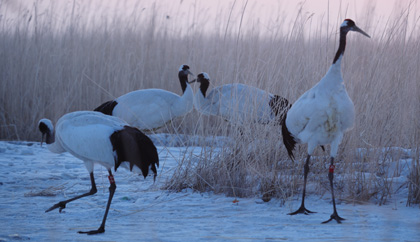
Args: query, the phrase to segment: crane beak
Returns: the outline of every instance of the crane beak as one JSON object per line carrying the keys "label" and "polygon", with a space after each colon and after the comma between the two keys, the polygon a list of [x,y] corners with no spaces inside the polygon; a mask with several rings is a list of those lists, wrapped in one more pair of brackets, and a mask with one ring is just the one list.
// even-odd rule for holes
{"label": "crane beak", "polygon": [[43,143],[44,142],[44,138],[45,134],[43,133],[42,132],[41,143],[41,148]]}
{"label": "crane beak", "polygon": [[189,84],[196,82],[198,80],[196,78],[192,80],[187,83],[191,83]]}
{"label": "crane beak", "polygon": [[[194,76],[194,75],[191,71],[187,70],[186,71],[187,73],[187,77],[189,75]],[[193,81],[188,81],[188,78],[187,81],[188,83],[192,83],[195,82],[196,79],[192,80]]]}
{"label": "crane beak", "polygon": [[364,35],[369,38],[371,38],[369,35],[358,27],[356,26],[355,25],[352,29],[352,30],[360,33]]}

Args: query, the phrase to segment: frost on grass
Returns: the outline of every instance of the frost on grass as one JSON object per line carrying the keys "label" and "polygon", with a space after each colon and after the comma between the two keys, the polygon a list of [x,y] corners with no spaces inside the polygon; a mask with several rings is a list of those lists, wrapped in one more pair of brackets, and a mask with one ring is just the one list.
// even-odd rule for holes
{"label": "frost on grass", "polygon": [[[306,155],[306,145],[299,145],[295,151],[296,161],[292,162],[283,146],[278,125],[259,125],[249,124],[249,126],[231,126],[224,140],[231,140],[222,146],[206,146],[200,154],[185,155],[166,185],[166,189],[178,191],[188,188],[202,192],[212,191],[234,197],[259,197],[264,201],[270,201],[273,197],[284,203],[288,198],[300,196],[303,185],[303,166]],[[351,203],[359,203],[372,202],[380,205],[388,203],[396,196],[407,191],[410,182],[406,179],[419,178],[414,174],[409,175],[413,162],[412,150],[395,147],[385,148],[356,148],[350,145],[341,147],[337,160],[334,185],[337,199]],[[330,197],[330,187],[328,179],[329,146],[324,153],[319,147],[311,160],[308,180],[307,193]],[[415,192],[415,181],[413,181],[410,189]]]}
{"label": "frost on grass", "polygon": [[289,160],[279,138],[280,133],[278,127],[274,125],[268,125],[264,126],[260,125],[249,127],[242,125],[240,128],[233,126],[229,133],[229,141],[220,147],[213,146],[213,147],[208,146],[202,150],[201,154],[186,157],[168,182],[166,188],[177,191],[187,188],[191,188],[195,190],[204,192],[209,191],[220,193],[235,197],[241,197],[260,196],[263,200],[268,201],[273,197],[283,198],[284,199],[288,197],[296,191],[296,173],[294,164]]}
{"label": "frost on grass", "polygon": [[54,196],[56,196],[58,192],[62,191],[65,189],[64,185],[66,184],[61,184],[63,185],[56,186],[52,186],[47,188],[40,191],[32,191],[24,194],[25,197],[45,196],[49,197]]}
{"label": "frost on grass", "polygon": [[411,171],[408,177],[408,198],[407,205],[409,205],[420,204],[420,161],[419,163],[420,158],[419,154],[420,150],[417,149],[416,152],[412,152],[415,154],[412,165]]}

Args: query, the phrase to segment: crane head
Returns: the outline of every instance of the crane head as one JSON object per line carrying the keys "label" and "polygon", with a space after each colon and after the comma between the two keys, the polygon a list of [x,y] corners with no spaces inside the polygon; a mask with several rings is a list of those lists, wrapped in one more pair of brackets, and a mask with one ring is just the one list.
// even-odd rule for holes
{"label": "crane head", "polygon": [[210,83],[209,84],[210,79],[209,75],[207,73],[203,72],[199,74],[198,73],[196,81],[199,83],[200,83],[200,87],[201,93],[202,93],[204,97],[206,97],[206,93]]}
{"label": "crane head", "polygon": [[47,135],[47,144],[48,142],[48,137],[53,131],[53,127],[52,122],[48,119],[41,119],[38,124],[38,127],[41,133],[42,133],[41,142],[41,148],[44,141],[45,136]]}
{"label": "crane head", "polygon": [[205,72],[201,72],[203,73],[198,74],[196,81],[200,83],[204,81],[205,81],[209,82],[210,78],[208,74]]}
{"label": "crane head", "polygon": [[181,73],[185,75],[193,75],[191,76],[195,75],[189,70],[190,68],[189,66],[184,64],[185,65],[181,65],[179,69],[179,73],[181,74]]}
{"label": "crane head", "polygon": [[371,37],[368,34],[358,27],[356,25],[354,21],[350,19],[345,19],[343,23],[341,24],[340,31],[343,32],[348,33],[349,31],[353,31],[358,32],[369,38]]}

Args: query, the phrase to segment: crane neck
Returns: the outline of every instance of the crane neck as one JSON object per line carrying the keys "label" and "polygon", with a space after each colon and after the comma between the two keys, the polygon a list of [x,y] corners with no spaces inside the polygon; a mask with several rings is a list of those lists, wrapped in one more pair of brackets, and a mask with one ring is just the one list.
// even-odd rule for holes
{"label": "crane neck", "polygon": [[204,114],[208,115],[212,114],[212,113],[209,106],[211,102],[211,101],[206,98],[206,93],[209,86],[209,81],[204,79],[200,81],[200,85],[199,90],[195,95],[194,99],[194,105],[198,111]]}
{"label": "crane neck", "polygon": [[321,85],[325,85],[328,90],[332,88],[337,88],[337,85],[341,85],[343,81],[342,77],[341,68],[341,61],[344,54],[345,49],[346,45],[346,36],[348,32],[344,29],[342,27],[340,33],[339,46],[337,51],[333,62],[323,79],[320,81]]}
{"label": "crane neck", "polygon": [[[333,65],[337,63],[338,64],[340,64],[341,62],[342,57],[344,54],[345,49],[346,45],[346,38],[348,31],[344,31],[342,30],[341,29],[340,34],[339,46],[334,59],[333,64]],[[338,60],[338,63],[337,62]]]}
{"label": "crane neck", "polygon": [[203,81],[202,79],[200,86],[200,90],[204,98],[206,97],[206,93],[208,89],[209,85],[209,81],[208,81],[204,79]]}
{"label": "crane neck", "polygon": [[41,132],[44,139],[45,136],[45,140],[46,144],[51,144],[55,142],[55,132],[54,127],[52,123],[49,119],[41,119],[39,123],[39,129]]}
{"label": "crane neck", "polygon": [[62,146],[58,138],[58,142],[56,141],[55,136],[55,131],[54,127],[52,123],[49,119],[42,119],[39,124],[39,130],[41,131],[42,135],[42,140],[43,140],[45,136],[45,143],[46,143],[49,150],[54,153],[62,153],[66,151]]}
{"label": "crane neck", "polygon": [[193,106],[193,96],[194,98],[193,90],[190,84],[188,84],[180,75],[181,88],[182,86],[183,94],[175,102],[171,104],[172,114],[172,115],[176,117],[184,115],[192,110]]}
{"label": "crane neck", "polygon": [[62,153],[67,151],[63,148],[63,147],[60,141],[60,139],[56,140],[55,137],[55,130],[53,129],[46,133],[46,143],[49,150],[54,153]]}
{"label": "crane neck", "polygon": [[182,72],[180,72],[179,75],[179,79],[181,86],[183,94],[184,92],[185,94],[185,92],[187,88],[188,79],[188,75],[187,75]]}
{"label": "crane neck", "polygon": [[53,130],[51,131],[46,133],[46,144],[51,144],[55,142],[55,131]]}

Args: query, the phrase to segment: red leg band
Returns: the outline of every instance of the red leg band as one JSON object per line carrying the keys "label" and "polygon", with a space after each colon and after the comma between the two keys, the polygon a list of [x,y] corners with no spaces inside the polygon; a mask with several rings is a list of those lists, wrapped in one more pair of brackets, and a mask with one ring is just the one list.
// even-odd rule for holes
{"label": "red leg band", "polygon": [[330,165],[329,169],[329,173],[334,173],[335,166],[334,165]]}
{"label": "red leg band", "polygon": [[108,178],[109,178],[109,182],[112,184],[115,183],[114,177],[111,175],[109,175]]}

